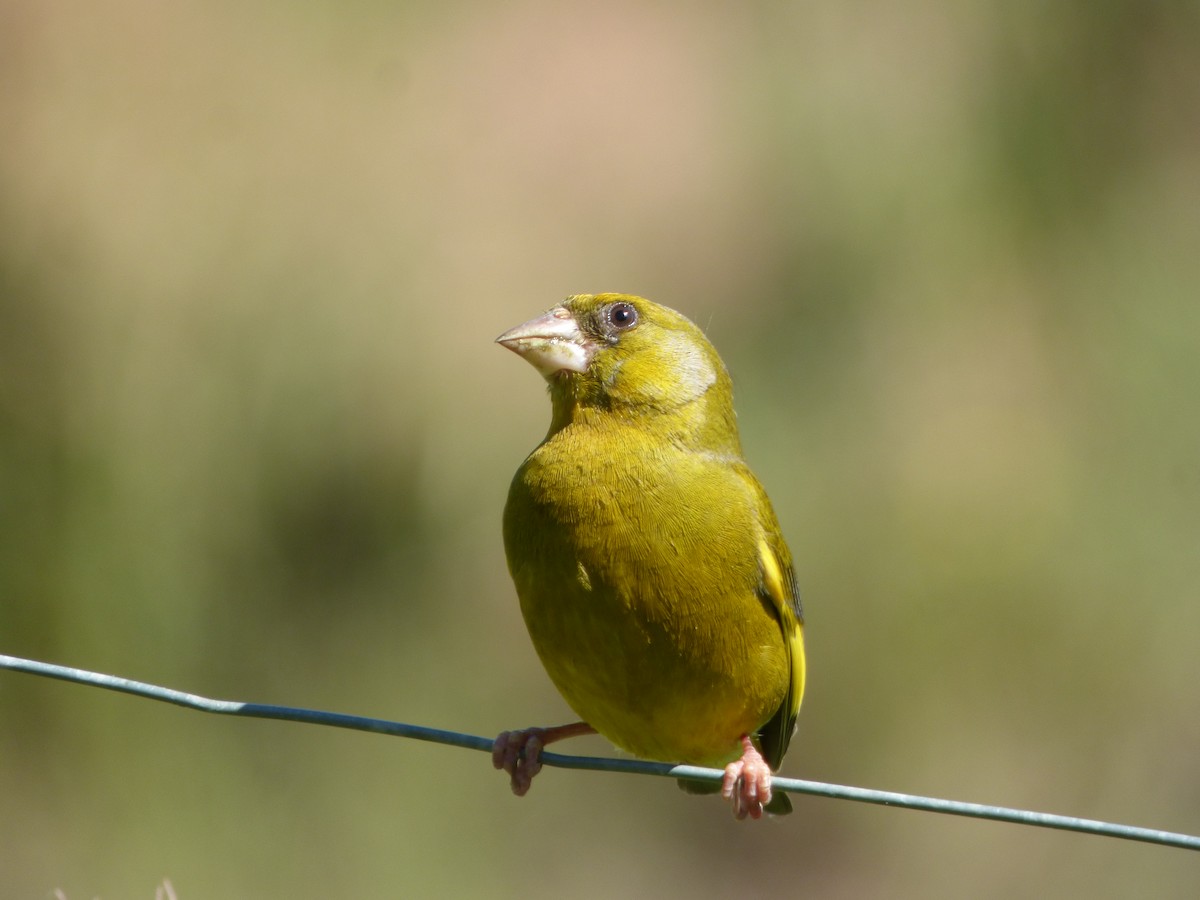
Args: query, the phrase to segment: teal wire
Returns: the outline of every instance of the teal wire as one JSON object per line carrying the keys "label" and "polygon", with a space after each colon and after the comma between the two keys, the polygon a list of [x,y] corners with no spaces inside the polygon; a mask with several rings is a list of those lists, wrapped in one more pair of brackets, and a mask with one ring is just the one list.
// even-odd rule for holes
{"label": "teal wire", "polygon": [[[494,739],[385,720],[302,708],[214,699],[129,679],[0,654],[0,668],[103,688],[215,714],[299,722],[382,734],[489,752]],[[931,812],[1098,835],[1200,851],[1200,836],[1053,814],[780,777],[776,775],[771,782],[776,790]],[[543,764],[561,768],[632,773],[707,782],[721,782],[722,770],[633,760],[575,756],[543,752]]]}

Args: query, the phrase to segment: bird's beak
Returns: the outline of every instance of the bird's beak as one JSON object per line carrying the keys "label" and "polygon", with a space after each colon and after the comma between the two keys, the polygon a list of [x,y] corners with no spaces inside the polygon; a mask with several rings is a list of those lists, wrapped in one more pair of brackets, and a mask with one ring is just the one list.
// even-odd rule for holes
{"label": "bird's beak", "polygon": [[580,329],[572,314],[564,307],[558,306],[543,315],[511,329],[498,337],[495,341],[521,356],[547,378],[563,371],[586,372],[597,347]]}

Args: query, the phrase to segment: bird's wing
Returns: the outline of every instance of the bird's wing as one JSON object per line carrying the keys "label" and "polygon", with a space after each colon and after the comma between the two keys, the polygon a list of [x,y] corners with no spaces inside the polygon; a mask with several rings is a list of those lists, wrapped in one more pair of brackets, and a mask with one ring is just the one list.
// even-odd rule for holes
{"label": "bird's wing", "polygon": [[782,630],[791,670],[787,693],[778,711],[759,731],[765,758],[773,770],[779,767],[793,733],[805,686],[805,659],[801,608],[790,561],[782,558],[767,535],[762,535],[758,546],[761,581],[759,588],[760,597],[774,609]]}

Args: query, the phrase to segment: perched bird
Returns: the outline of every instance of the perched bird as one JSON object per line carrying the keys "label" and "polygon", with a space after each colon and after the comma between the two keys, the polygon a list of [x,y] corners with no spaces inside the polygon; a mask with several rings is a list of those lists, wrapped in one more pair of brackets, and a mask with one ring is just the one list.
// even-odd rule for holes
{"label": "perched bird", "polygon": [[[508,564],[532,643],[557,689],[583,722],[502,733],[495,742],[492,762],[510,775],[513,792],[523,796],[539,768],[541,747],[568,736],[598,732],[618,747],[644,759],[726,768],[721,790],[739,819],[791,811],[786,794],[771,795],[771,771],[778,768],[793,732],[806,680],[801,611],[790,556],[768,498],[742,457],[728,372],[700,328],[672,309],[626,294],[577,295],[496,339],[532,364],[548,381],[553,411],[548,435],[517,470],[504,510],[503,533]],[[694,793],[716,791],[700,785],[680,783]]]}

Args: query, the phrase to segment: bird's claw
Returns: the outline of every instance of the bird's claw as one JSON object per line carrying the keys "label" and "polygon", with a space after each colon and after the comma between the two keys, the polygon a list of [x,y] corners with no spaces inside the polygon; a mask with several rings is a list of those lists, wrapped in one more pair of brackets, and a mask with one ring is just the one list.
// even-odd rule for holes
{"label": "bird's claw", "polygon": [[503,770],[509,775],[512,792],[518,796],[524,796],[530,788],[532,780],[542,767],[541,752],[544,745],[543,737],[545,732],[544,728],[530,728],[522,730],[502,732],[494,742],[492,750],[492,760],[494,768]]}
{"label": "bird's claw", "polygon": [[735,818],[741,821],[747,817],[758,819],[763,816],[765,806],[770,802],[772,794],[770,768],[748,736],[742,736],[743,754],[741,758],[727,765],[722,785],[722,796],[731,801]]}

